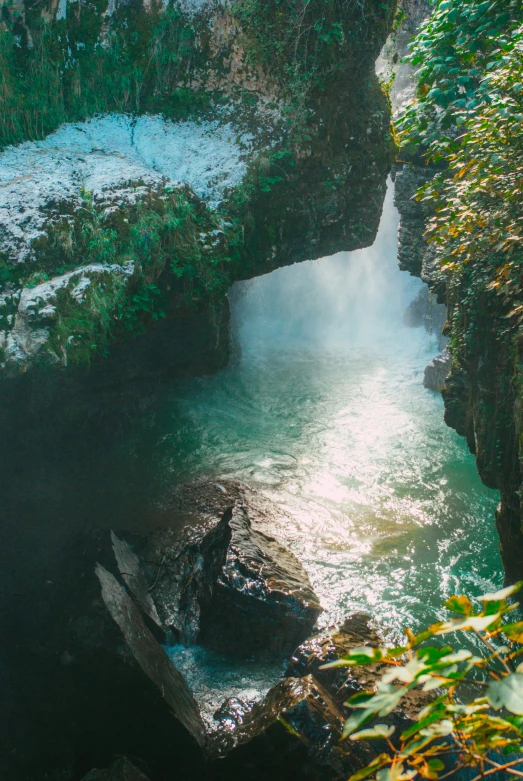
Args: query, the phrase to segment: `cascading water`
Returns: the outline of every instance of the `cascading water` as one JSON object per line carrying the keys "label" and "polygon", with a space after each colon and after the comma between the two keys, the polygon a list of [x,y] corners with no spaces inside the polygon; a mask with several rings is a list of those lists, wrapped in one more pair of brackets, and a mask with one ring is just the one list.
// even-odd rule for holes
{"label": "cascading water", "polygon": [[[303,562],[325,610],[320,623],[329,624],[358,609],[369,613],[394,636],[407,625],[415,631],[444,615],[440,603],[452,592],[478,594],[501,585],[502,576],[493,517],[498,494],[482,486],[465,442],[444,424],[442,398],[422,386],[423,369],[437,350],[436,340],[422,328],[408,328],[404,323],[405,308],[417,295],[423,283],[398,270],[396,254],[397,216],[389,188],[378,238],[370,249],[288,267],[235,287],[231,293],[236,360],[218,376],[186,381],[164,398],[161,425],[163,432],[156,459],[168,481],[206,474],[238,479],[257,487],[286,512],[267,530],[284,541]],[[197,689],[243,687],[250,681],[248,668],[232,671],[224,658],[175,649],[172,656]],[[277,666],[264,667],[269,680],[277,676]],[[250,682],[259,685],[264,674],[259,669]],[[206,663],[214,673],[205,675]]]}

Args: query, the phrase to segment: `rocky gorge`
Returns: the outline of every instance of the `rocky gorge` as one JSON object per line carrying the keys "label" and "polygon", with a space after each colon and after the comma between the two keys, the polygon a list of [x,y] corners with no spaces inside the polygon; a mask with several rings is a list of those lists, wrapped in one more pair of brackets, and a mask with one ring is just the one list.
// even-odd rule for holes
{"label": "rocky gorge", "polygon": [[[28,438],[49,440],[50,432],[85,426],[85,421],[121,412],[161,379],[218,370],[229,358],[227,290],[233,283],[297,261],[369,245],[376,235],[392,152],[387,100],[374,73],[374,61],[393,22],[394,2],[311,4],[187,2],[169,3],[1,3],[2,117],[0,131],[0,381],[4,495],[9,519]],[[8,542],[10,562],[4,569],[2,620],[6,663],[3,673],[2,777],[8,779],[81,778],[92,766],[107,767],[115,755],[128,755],[89,778],[162,778],[174,764],[185,777],[228,777],[263,754],[260,777],[272,766],[284,778],[286,763],[318,777],[336,777],[359,765],[353,750],[344,758],[336,747],[344,717],[339,692],[323,687],[320,674],[290,669],[292,653],[312,632],[320,607],[301,564],[275,540],[250,527],[250,511],[228,499],[220,522],[200,539],[183,543],[162,531],[142,540],[76,526],[48,532],[44,550],[34,549],[30,533],[19,527]],[[230,700],[203,710],[164,648],[175,643],[208,645],[228,653],[269,652],[280,660],[279,682],[259,701]],[[366,623],[355,619],[356,634],[339,642],[366,642]],[[212,759],[239,745],[229,760]],[[323,635],[332,656],[338,646]]]}
{"label": "rocky gorge", "polygon": [[[374,62],[394,23],[395,2],[192,2],[60,2],[2,4],[0,69],[5,110],[0,121],[0,410],[4,558],[1,578],[4,694],[1,771],[6,781],[160,781],[164,779],[287,778],[343,779],[370,761],[384,746],[340,741],[349,696],[375,684],[382,668],[323,670],[322,666],[358,647],[383,643],[374,620],[358,609],[346,610],[333,625],[321,618],[325,600],[296,546],[272,531],[295,520],[264,491],[231,478],[232,469],[208,470],[204,479],[171,481],[168,503],[148,517],[134,497],[152,490],[143,474],[126,474],[111,503],[114,475],[103,445],[120,439],[133,454],[141,448],[141,437],[126,437],[130,419],[155,428],[156,397],[164,382],[210,374],[239,359],[230,320],[239,284],[300,261],[368,247],[375,241],[393,158],[389,98],[374,73]],[[426,213],[411,197],[428,170],[406,166],[394,176],[401,217],[399,265],[428,283],[403,315],[406,326],[423,327],[439,342],[447,286],[423,240]],[[445,387],[448,422],[453,424],[446,357],[434,359],[424,376],[428,388]],[[408,19],[399,33],[400,50],[427,10],[423,2],[404,3]],[[63,465],[74,460],[73,478],[48,482],[47,461]],[[213,686],[199,679],[236,669],[232,684]],[[414,711],[408,706],[389,715],[386,721],[404,728]],[[96,503],[88,504],[98,458],[102,483]],[[296,457],[275,452],[284,470]],[[486,483],[502,489],[501,478],[492,479],[479,469]],[[173,435],[190,440],[182,424]]]}

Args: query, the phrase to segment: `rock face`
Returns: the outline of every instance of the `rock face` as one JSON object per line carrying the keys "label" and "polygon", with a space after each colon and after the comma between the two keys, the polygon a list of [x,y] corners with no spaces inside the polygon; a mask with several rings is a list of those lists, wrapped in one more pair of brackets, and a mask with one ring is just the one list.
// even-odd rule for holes
{"label": "rock face", "polygon": [[414,327],[424,327],[427,332],[436,338],[439,348],[443,351],[449,341],[443,334],[443,330],[446,322],[447,314],[445,305],[436,302],[435,298],[430,292],[428,287],[423,287],[416,298],[410,303],[405,312],[404,319],[405,326]]}
{"label": "rock face", "polygon": [[444,386],[447,378],[451,370],[451,356],[450,351],[446,348],[443,352],[434,358],[426,368],[424,374],[424,386],[429,389],[440,392]]}
{"label": "rock face", "polygon": [[470,328],[466,327],[467,317],[462,315],[462,300],[468,293],[466,289],[448,289],[434,249],[426,243],[424,235],[427,212],[424,205],[411,199],[416,189],[435,173],[410,163],[398,173],[396,179],[396,203],[401,215],[400,232],[400,262],[402,267],[425,280],[438,300],[447,304],[448,316],[445,333],[453,338],[452,361],[449,365],[445,353],[427,367],[426,380],[430,387],[442,389],[445,406],[445,422],[466,438],[471,452],[475,455],[479,475],[485,484],[500,491],[501,501],[496,514],[496,523],[500,539],[500,548],[507,581],[514,582],[523,577],[522,507],[519,494],[523,479],[521,469],[521,435],[523,431],[519,376],[513,367],[518,364],[519,342],[508,334],[504,314],[485,302],[485,309]]}
{"label": "rock face", "polygon": [[[5,82],[15,85],[0,129],[0,163],[0,256],[0,395],[9,401],[30,384],[29,396],[43,408],[59,393],[74,404],[93,375],[98,388],[113,388],[112,378],[124,360],[124,381],[150,381],[188,371],[212,370],[224,363],[224,298],[230,284],[293,262],[370,245],[377,231],[391,154],[388,105],[373,72],[374,61],[392,22],[395,2],[342,3],[327,20],[320,0],[297,5],[277,2],[259,3],[177,2],[166,7],[155,2],[68,5],[64,0],[31,6],[2,3],[7,46],[14,50]],[[205,338],[192,340],[191,361],[173,337],[171,351],[140,350],[148,334],[183,333],[190,318],[205,322]],[[15,94],[34,95],[34,117],[29,121]],[[41,68],[46,90],[36,87]],[[56,73],[48,84],[47,65]],[[42,59],[33,57],[42,42]],[[32,392],[42,384],[49,393]]]}
{"label": "rock face", "polygon": [[265,650],[290,652],[311,630],[321,610],[304,569],[296,558],[273,538],[252,529],[247,510],[239,505],[226,510],[218,524],[196,541],[186,544],[176,541],[168,530],[153,533],[139,547],[139,557],[145,563],[136,562],[129,576],[129,559],[133,554],[128,545],[113,536],[117,561],[122,575],[149,617],[164,628],[167,636],[179,640],[188,646],[198,643],[231,653],[247,655]]}

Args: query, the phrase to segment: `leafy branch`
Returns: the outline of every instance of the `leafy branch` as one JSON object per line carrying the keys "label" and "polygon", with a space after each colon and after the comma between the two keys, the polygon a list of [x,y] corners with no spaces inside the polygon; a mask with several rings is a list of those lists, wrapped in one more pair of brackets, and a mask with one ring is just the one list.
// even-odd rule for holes
{"label": "leafy branch", "polygon": [[[342,738],[354,741],[378,739],[386,742],[389,750],[380,754],[368,765],[351,776],[350,781],[359,781],[371,777],[379,781],[437,780],[450,777],[465,767],[477,770],[475,781],[503,771],[507,778],[523,778],[523,663],[516,662],[523,653],[523,621],[511,621],[508,617],[517,606],[508,602],[509,598],[523,587],[521,582],[500,591],[480,597],[481,609],[465,596],[451,596],[444,605],[455,615],[449,621],[436,623],[416,636],[407,628],[405,645],[393,648],[358,647],[351,650],[350,654],[321,668],[350,667],[380,663],[386,667],[374,691],[354,694],[345,704],[354,710],[345,724]],[[371,723],[390,714],[413,689],[426,693],[428,703],[419,710],[413,723],[396,738],[395,726],[384,723]],[[480,640],[485,652],[482,656],[444,644],[429,643],[453,633],[472,633]]]}

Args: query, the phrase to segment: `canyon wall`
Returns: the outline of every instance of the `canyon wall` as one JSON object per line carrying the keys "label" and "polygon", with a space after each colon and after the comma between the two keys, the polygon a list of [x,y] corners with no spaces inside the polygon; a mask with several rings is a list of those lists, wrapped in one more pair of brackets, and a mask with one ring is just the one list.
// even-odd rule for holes
{"label": "canyon wall", "polygon": [[396,174],[396,203],[401,215],[399,257],[401,268],[424,280],[440,302],[447,304],[448,319],[443,332],[450,338],[450,369],[442,391],[445,404],[445,422],[466,438],[471,452],[475,455],[479,474],[485,485],[500,490],[501,500],[496,517],[502,555],[507,581],[514,582],[523,577],[523,543],[520,493],[522,481],[521,466],[521,446],[523,430],[520,375],[521,341],[507,326],[504,308],[498,305],[492,296],[476,294],[466,273],[459,284],[450,284],[443,273],[435,246],[427,243],[424,233],[429,212],[428,207],[413,198],[418,188],[434,175],[433,169],[408,164]]}
{"label": "canyon wall", "polygon": [[[400,166],[396,176],[396,202],[401,215],[399,238],[399,266],[424,280],[440,303],[446,304],[448,316],[443,330],[449,341],[446,378],[443,390],[446,423],[466,439],[484,484],[500,491],[501,499],[496,518],[507,581],[514,582],[523,576],[522,508],[520,499],[523,421],[521,413],[521,326],[518,314],[521,307],[520,249],[510,246],[512,221],[515,227],[519,218],[519,191],[508,184],[518,178],[520,128],[514,124],[509,135],[495,125],[517,121],[520,97],[511,97],[510,86],[520,71],[521,3],[465,4],[456,3],[439,5],[414,47],[419,67],[414,101],[399,121],[403,134]],[[453,75],[452,80],[441,66],[441,56]],[[429,182],[429,188],[419,192]]]}

